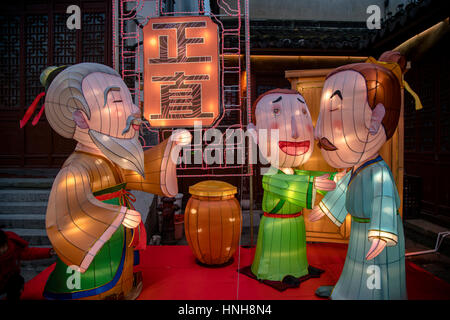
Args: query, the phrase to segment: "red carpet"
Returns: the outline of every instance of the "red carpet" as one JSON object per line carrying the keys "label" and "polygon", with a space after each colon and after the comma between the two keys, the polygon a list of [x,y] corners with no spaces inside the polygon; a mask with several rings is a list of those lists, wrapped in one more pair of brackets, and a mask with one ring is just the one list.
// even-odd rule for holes
{"label": "red carpet", "polygon": [[[347,246],[342,244],[314,243],[308,245],[308,259],[310,264],[325,270],[320,278],[314,278],[301,283],[300,287],[280,292],[270,287],[237,272],[238,266],[238,257],[236,252],[234,264],[221,268],[207,268],[197,265],[188,246],[149,246],[141,256],[141,265],[136,268],[143,271],[144,287],[139,299],[188,300],[204,300],[249,299],[253,300],[266,299],[274,300],[281,299],[319,299],[313,294],[320,285],[330,285],[336,283],[344,264]],[[438,278],[407,260],[406,265],[407,286],[409,299],[450,299],[450,284]],[[25,284],[23,299],[43,299],[42,294],[46,280],[53,267],[53,265]],[[251,264],[255,250],[241,248],[240,268]]]}

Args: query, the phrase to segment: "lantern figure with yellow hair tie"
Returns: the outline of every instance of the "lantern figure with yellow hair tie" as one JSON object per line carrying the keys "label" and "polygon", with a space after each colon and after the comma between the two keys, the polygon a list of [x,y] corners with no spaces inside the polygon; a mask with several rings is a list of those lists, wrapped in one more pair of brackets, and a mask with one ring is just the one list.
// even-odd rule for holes
{"label": "lantern figure with yellow hair tie", "polygon": [[[402,220],[398,212],[400,205],[400,198],[390,169],[378,153],[383,144],[392,137],[397,127],[401,109],[401,91],[404,87],[413,92],[402,78],[407,65],[404,58],[399,52],[386,52],[377,60],[370,58],[364,63],[346,65],[333,70],[327,77],[323,87],[319,117],[315,129],[315,135],[324,158],[334,168],[352,168],[338,183],[335,190],[328,193],[313,210],[309,220],[316,221],[325,215],[339,227],[344,221],[348,212],[352,218],[350,240],[345,265],[338,281],[334,288],[330,286],[320,287],[316,293],[320,296],[336,299],[358,299],[371,300],[407,298],[405,275],[405,247]],[[414,94],[417,109],[421,108],[420,99]]]}
{"label": "lantern figure with yellow hair tie", "polygon": [[168,139],[144,152],[138,139],[141,121],[140,109],[133,103],[130,92],[119,74],[109,66],[93,63],[82,63],[68,67],[49,67],[42,73],[41,81],[45,88],[26,113],[20,124],[22,128],[36,109],[39,98],[45,95],[45,105],[32,123],[36,123],[44,109],[49,125],[60,135],[78,142],[74,152],[68,157],[54,181],[47,206],[46,221],[47,234],[58,257],[56,265],[48,279],[44,291],[44,296],[49,299],[135,299],[142,288],[142,277],[132,274],[137,251],[146,248],[146,236],[139,212],[134,209],[131,203],[133,199],[128,189],[137,190],[172,197],[178,193],[175,159],[182,144],[190,143],[191,135],[185,130],[175,133]]}

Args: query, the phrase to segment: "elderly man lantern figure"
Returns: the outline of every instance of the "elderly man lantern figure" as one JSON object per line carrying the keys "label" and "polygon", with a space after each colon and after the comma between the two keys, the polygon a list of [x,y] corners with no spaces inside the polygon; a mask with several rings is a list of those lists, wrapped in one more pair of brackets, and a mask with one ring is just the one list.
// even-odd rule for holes
{"label": "elderly man lantern figure", "polygon": [[404,58],[397,52],[385,52],[378,61],[370,57],[366,63],[351,64],[337,68],[328,75],[322,92],[320,113],[315,132],[324,159],[332,166],[338,168],[353,168],[337,184],[336,189],[328,193],[313,211],[310,217],[310,221],[316,221],[325,215],[338,226],[342,224],[348,212],[352,216],[350,241],[343,271],[335,287],[320,287],[316,293],[320,296],[329,296],[333,299],[407,299],[405,276],[404,240],[402,220],[398,212],[400,201],[395,182],[390,169],[378,153],[383,144],[392,137],[397,126],[401,108],[401,90],[403,86],[403,74],[406,63]]}
{"label": "elderly man lantern figure", "polygon": [[117,72],[104,65],[92,63],[82,63],[66,68],[48,67],[41,76],[41,81],[46,88],[45,109],[46,117],[53,129],[63,137],[75,139],[78,143],[74,152],[64,163],[53,184],[48,204],[46,219],[47,234],[58,257],[57,263],[45,286],[44,297],[51,299],[132,299],[137,297],[142,286],[133,275],[134,249],[145,249],[146,241],[140,213],[132,209],[126,189],[139,190],[160,195],[173,196],[177,194],[176,164],[172,161],[171,152],[178,152],[179,146],[190,142],[191,136],[187,131],[181,131],[158,145],[144,152],[138,140],[141,120],[139,108],[133,104],[129,90]]}
{"label": "elderly man lantern figure", "polygon": [[[317,269],[309,267],[306,254],[306,239],[304,219],[302,212],[302,208],[312,208],[317,190],[327,191],[335,189],[335,183],[330,175],[323,172],[315,172],[296,169],[309,160],[313,150],[314,137],[312,120],[304,98],[297,91],[284,89],[274,89],[260,96],[254,104],[254,118],[257,124],[249,126],[260,148],[267,151],[266,157],[274,170],[264,175],[262,183],[264,191],[262,208],[264,212],[260,222],[256,251],[251,271],[256,278],[262,280],[278,281],[288,286],[298,286],[299,278],[311,273],[320,274]],[[278,131],[278,139],[275,138]]]}

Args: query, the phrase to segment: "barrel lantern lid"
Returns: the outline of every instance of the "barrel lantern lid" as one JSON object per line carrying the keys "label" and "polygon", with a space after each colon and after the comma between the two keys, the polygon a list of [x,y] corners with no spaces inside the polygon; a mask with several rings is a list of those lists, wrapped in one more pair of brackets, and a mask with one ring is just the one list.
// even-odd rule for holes
{"label": "barrel lantern lid", "polygon": [[222,197],[237,194],[237,188],[230,184],[222,181],[212,180],[206,180],[189,187],[189,193],[193,195],[199,196],[210,197]]}

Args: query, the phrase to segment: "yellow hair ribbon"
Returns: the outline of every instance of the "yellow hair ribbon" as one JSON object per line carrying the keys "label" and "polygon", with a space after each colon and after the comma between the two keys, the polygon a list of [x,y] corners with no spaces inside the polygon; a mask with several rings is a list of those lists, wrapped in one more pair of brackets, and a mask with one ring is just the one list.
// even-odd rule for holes
{"label": "yellow hair ribbon", "polygon": [[372,57],[369,57],[366,61],[366,63],[370,63],[379,65],[387,69],[393,73],[395,75],[399,82],[402,88],[403,88],[403,76],[402,71],[400,67],[397,63],[393,62],[389,62],[379,61]]}
{"label": "yellow hair ribbon", "polygon": [[400,67],[397,63],[393,62],[389,62],[379,61],[372,57],[369,57],[366,61],[366,63],[370,63],[379,65],[393,72],[399,81],[401,88],[405,88],[411,95],[414,98],[415,102],[415,108],[416,110],[420,110],[424,107],[423,106],[418,95],[414,92],[407,82],[404,79],[402,71]]}
{"label": "yellow hair ribbon", "polygon": [[405,80],[403,80],[403,83],[406,90],[411,94],[415,101],[415,108],[416,110],[420,110],[424,107],[423,106],[418,95],[416,94]]}

